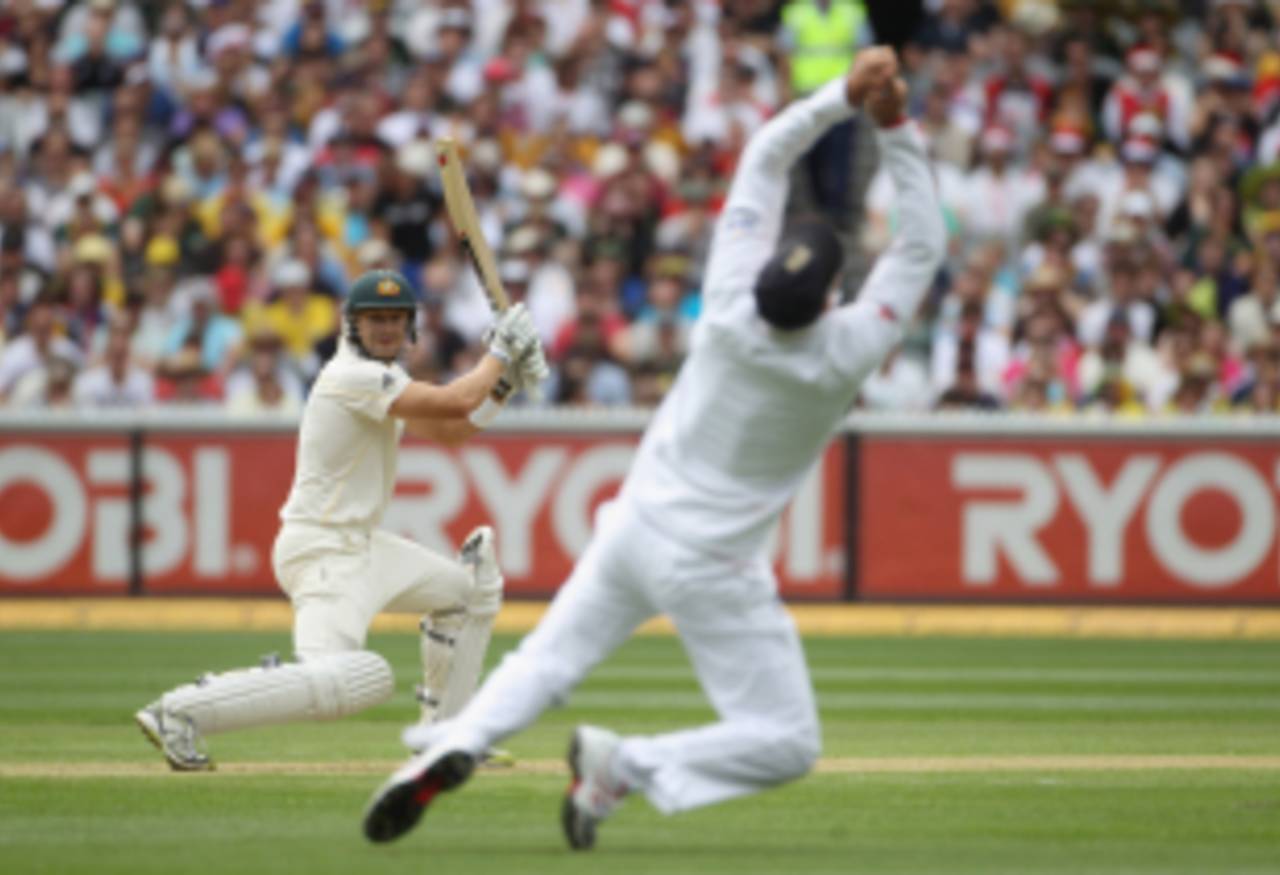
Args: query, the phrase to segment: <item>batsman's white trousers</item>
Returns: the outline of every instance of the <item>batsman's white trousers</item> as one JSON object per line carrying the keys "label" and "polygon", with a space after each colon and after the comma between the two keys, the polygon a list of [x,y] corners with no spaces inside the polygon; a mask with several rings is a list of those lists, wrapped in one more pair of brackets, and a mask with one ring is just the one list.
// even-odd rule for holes
{"label": "batsman's white trousers", "polygon": [[294,604],[294,654],[300,660],[333,652],[362,649],[373,617],[382,612],[425,614],[465,606],[472,583],[470,572],[452,557],[443,556],[413,542],[382,530],[359,530],[285,522],[273,546],[273,565],[278,583]]}
{"label": "batsman's white trousers", "polygon": [[798,633],[778,597],[773,572],[765,560],[745,564],[706,554],[672,540],[643,520],[635,510],[618,502],[604,509],[594,538],[536,629],[501,663],[447,731],[449,740],[478,752],[532,723],[547,706],[564,700],[574,686],[649,617],[661,613],[671,618],[719,721],[703,727],[649,737],[629,736],[621,744],[614,771],[666,814],[734,798],[802,776],[811,769],[820,752],[820,731],[813,693]]}

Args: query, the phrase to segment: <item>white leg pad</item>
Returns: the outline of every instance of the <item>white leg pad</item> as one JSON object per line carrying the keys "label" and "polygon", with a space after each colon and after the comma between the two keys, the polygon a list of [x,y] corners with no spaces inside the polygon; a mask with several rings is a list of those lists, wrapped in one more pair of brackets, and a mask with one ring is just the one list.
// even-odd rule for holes
{"label": "white leg pad", "polygon": [[440,696],[437,719],[447,719],[459,713],[471,698],[478,684],[496,615],[496,613],[468,613],[460,627],[455,634],[452,667]]}
{"label": "white leg pad", "polygon": [[239,670],[211,676],[200,683],[183,686],[164,695],[163,708],[189,717],[201,733],[209,734],[296,721],[332,719],[355,713],[391,698],[394,688],[391,668],[384,658],[370,651],[351,651],[321,656],[273,667]]}
{"label": "white leg pad", "polygon": [[439,715],[440,707],[453,668],[457,635],[466,618],[465,609],[451,612],[442,612],[423,618],[421,622],[420,652],[424,682],[419,692],[421,711],[420,723],[431,724]]}
{"label": "white leg pad", "polygon": [[465,611],[445,611],[422,620],[422,724],[449,718],[462,710],[480,682],[480,674],[484,669],[484,657],[502,599],[502,577],[488,586],[475,586],[471,603]]}

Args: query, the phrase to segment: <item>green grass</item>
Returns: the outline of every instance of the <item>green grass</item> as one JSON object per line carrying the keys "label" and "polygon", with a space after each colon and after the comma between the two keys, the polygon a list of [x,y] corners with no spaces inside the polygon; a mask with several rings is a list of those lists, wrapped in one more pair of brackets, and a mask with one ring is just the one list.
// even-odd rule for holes
{"label": "green grass", "polygon": [[[589,855],[565,852],[556,821],[562,778],[483,773],[463,791],[440,800],[421,827],[395,845],[372,847],[359,836],[360,811],[381,775],[175,774],[110,778],[74,776],[0,778],[0,873],[403,873],[526,873],[1055,872],[1280,872],[1280,770],[1054,771],[826,774],[756,797],[665,819],[634,799],[603,829],[599,848]],[[822,638],[806,642],[823,716],[826,757],[915,757],[1061,754],[1280,755],[1280,644],[1259,642]],[[207,670],[239,666],[288,643],[280,633],[0,633],[0,763],[157,763],[158,758],[132,725],[131,712],[164,689]],[[646,637],[629,643],[582,687],[567,708],[551,712],[508,745],[521,758],[560,757],[571,726],[589,720],[633,732],[655,732],[711,719],[675,639]],[[415,715],[409,694],[418,670],[415,637],[385,634],[370,643],[394,662],[400,688],[393,702],[344,721],[214,737],[211,751],[220,762],[339,762],[398,759],[397,729]],[[514,642],[498,639],[493,659]]]}

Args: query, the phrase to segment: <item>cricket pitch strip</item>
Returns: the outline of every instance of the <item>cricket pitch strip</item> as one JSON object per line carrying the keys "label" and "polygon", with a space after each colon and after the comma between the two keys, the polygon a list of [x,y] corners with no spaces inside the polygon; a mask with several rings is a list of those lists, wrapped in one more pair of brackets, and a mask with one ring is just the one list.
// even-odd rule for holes
{"label": "cricket pitch strip", "polygon": [[[1192,770],[1280,770],[1280,755],[1167,755],[1046,755],[943,757],[834,757],[821,759],[814,770],[816,774],[888,774],[997,772],[1006,773]],[[374,760],[366,761],[286,762],[231,762],[219,764],[214,773],[183,773],[170,771],[164,763],[90,761],[0,762],[0,778],[72,779],[172,777],[176,779],[205,780],[219,775],[240,776],[302,776],[385,775],[398,766],[400,761]],[[483,767],[476,773],[480,778],[568,774],[562,759],[527,759],[505,766]]]}

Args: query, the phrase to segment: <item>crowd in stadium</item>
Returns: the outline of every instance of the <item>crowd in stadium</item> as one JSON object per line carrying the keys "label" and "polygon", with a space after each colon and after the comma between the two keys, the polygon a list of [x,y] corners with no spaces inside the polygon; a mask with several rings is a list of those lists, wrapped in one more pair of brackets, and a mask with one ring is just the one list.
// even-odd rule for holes
{"label": "crowd in stadium", "polygon": [[[788,101],[843,70],[855,50],[877,39],[868,10],[852,0],[696,2],[569,0],[370,0],[189,0],[8,0],[0,11],[0,403],[10,408],[202,404],[239,412],[299,410],[309,382],[335,346],[344,291],[357,274],[377,266],[402,270],[421,295],[418,338],[407,363],[414,376],[445,381],[476,358],[491,316],[445,220],[430,138],[452,134],[463,142],[474,193],[510,294],[529,305],[555,370],[543,404],[656,404],[677,373],[699,311],[699,278],[719,207],[744,141]],[[950,257],[902,350],[866,384],[862,404],[877,409],[971,408],[1152,414],[1280,410],[1280,3],[1273,0],[926,1],[918,29],[901,52],[911,85],[911,110],[930,140],[951,236]],[[817,156],[820,184],[867,208],[854,241],[874,254],[894,233],[894,191],[880,175],[860,183],[850,154],[868,146],[854,129]]]}

